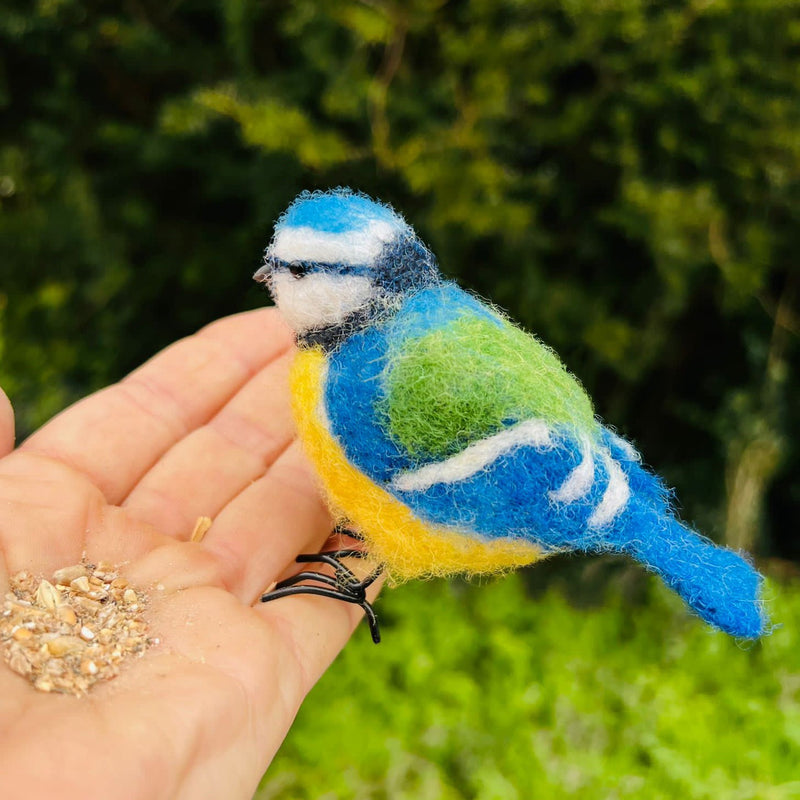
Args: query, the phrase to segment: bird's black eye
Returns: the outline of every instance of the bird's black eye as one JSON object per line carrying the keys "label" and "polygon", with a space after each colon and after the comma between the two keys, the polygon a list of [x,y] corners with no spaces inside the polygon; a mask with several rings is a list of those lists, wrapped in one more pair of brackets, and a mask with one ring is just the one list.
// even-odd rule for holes
{"label": "bird's black eye", "polygon": [[290,273],[293,277],[298,278],[302,277],[307,274],[308,270],[307,266],[301,263],[289,263],[288,268]]}

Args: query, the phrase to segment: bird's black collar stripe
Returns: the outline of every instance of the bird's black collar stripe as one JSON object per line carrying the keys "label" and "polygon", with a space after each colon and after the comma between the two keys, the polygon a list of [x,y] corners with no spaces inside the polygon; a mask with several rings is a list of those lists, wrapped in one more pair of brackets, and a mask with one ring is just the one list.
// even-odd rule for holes
{"label": "bird's black collar stripe", "polygon": [[320,347],[326,352],[330,352],[337,348],[342,342],[356,331],[364,327],[375,318],[377,310],[372,304],[366,308],[352,313],[341,323],[334,325],[309,330],[297,335],[297,344],[302,347]]}

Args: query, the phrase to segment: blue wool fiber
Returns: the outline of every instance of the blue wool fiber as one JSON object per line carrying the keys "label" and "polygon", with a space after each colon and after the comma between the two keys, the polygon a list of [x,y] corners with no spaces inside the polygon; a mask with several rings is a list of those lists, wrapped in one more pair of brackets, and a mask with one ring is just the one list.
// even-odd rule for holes
{"label": "blue wool fiber", "polygon": [[338,233],[363,229],[373,222],[378,221],[387,223],[400,229],[408,227],[403,218],[386,205],[377,203],[365,195],[356,193],[349,189],[340,188],[332,192],[304,192],[293,202],[279,220],[275,227],[277,231],[285,227],[309,227],[321,232]]}

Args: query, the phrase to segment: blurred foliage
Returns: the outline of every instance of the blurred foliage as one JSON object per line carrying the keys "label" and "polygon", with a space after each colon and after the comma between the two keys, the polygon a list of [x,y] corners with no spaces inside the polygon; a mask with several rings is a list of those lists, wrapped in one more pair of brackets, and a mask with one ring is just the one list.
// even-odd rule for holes
{"label": "blurred foliage", "polygon": [[504,307],[556,348],[592,392],[600,415],[635,440],[679,493],[686,516],[718,540],[791,558],[800,556],[792,526],[800,500],[797,429],[798,238],[800,207],[800,1],[736,0],[541,0],[533,4],[509,0],[297,0],[135,0],[2,0],[0,94],[3,119],[0,152],[0,379],[16,403],[23,435],[74,398],[125,373],[166,343],[217,316],[264,302],[249,280],[277,215],[300,189],[348,184],[395,203],[439,254],[444,270]]}
{"label": "blurred foliage", "polygon": [[743,646],[688,616],[682,604],[653,578],[646,582],[647,605],[636,607],[618,590],[609,592],[602,607],[576,608],[552,588],[540,597],[531,597],[518,575],[484,586],[445,583],[413,584],[385,593],[379,603],[386,641],[376,648],[363,628],[311,694],[255,797],[301,800],[491,800],[647,798],[651,800],[788,800],[800,797],[800,587],[769,587],[771,612],[784,624],[759,644]]}
{"label": "blurred foliage", "polygon": [[[591,392],[602,417],[635,440],[678,492],[685,516],[714,538],[768,555],[799,559],[798,244],[800,209],[800,0],[451,0],[0,0],[0,381],[14,400],[22,436],[73,399],[122,375],[168,342],[223,314],[263,304],[264,296],[250,281],[277,215],[300,189],[348,184],[395,204],[435,250],[445,271],[499,304],[558,350]],[[381,612],[395,622],[378,650],[362,634],[321,684],[262,788],[261,797],[474,798],[798,798],[800,593],[775,587],[774,614],[785,625],[764,642],[747,650],[687,618],[679,602],[656,587],[649,602],[632,609],[613,592],[604,609],[573,609],[555,589],[532,600],[514,578],[486,587],[438,584],[405,587],[382,600]],[[544,564],[532,579],[558,585]]]}

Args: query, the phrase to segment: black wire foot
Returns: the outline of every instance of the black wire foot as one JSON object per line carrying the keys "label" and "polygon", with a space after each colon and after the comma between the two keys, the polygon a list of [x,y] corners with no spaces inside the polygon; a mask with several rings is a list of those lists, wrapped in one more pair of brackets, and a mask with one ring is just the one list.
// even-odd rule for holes
{"label": "black wire foot", "polygon": [[[303,571],[277,584],[275,588],[261,597],[261,602],[267,602],[284,597],[305,594],[320,596],[355,604],[363,609],[368,623],[373,642],[379,643],[381,638],[376,613],[366,597],[366,590],[382,573],[384,567],[379,567],[363,579],[359,580],[353,572],[341,561],[345,558],[363,558],[368,555],[362,550],[349,549],[342,549],[314,554],[301,554],[296,559],[296,563],[318,563],[328,565],[335,571],[333,576],[314,570]],[[337,529],[337,533],[349,535],[357,539],[362,538],[344,529]],[[313,581],[316,583],[303,583],[306,581]]]}

